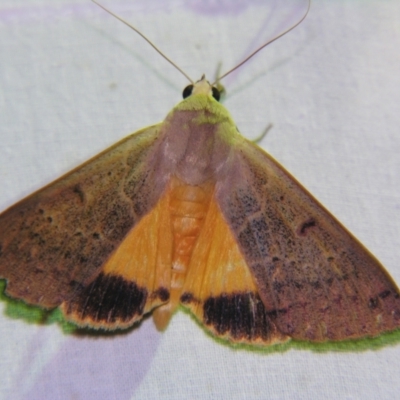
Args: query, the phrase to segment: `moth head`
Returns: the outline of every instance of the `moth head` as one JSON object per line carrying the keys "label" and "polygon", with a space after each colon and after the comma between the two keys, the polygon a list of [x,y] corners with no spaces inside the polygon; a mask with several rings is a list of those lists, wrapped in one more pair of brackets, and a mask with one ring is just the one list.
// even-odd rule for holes
{"label": "moth head", "polygon": [[194,94],[203,94],[211,96],[216,100],[219,101],[221,95],[220,90],[219,90],[214,86],[212,86],[206,79],[204,74],[201,79],[193,84],[191,84],[185,87],[182,94],[183,98],[185,99],[190,96]]}

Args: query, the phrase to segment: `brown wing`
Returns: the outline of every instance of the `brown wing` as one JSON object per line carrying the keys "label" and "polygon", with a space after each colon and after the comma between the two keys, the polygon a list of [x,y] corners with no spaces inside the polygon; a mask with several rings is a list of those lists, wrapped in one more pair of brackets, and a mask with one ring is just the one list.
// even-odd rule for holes
{"label": "brown wing", "polygon": [[400,327],[400,297],[398,288],[379,262],[321,205],[275,161],[271,157],[248,141],[237,147],[228,165],[229,173],[221,172],[221,178],[217,185],[216,198],[224,216],[238,243],[241,251],[255,279],[259,294],[272,320],[283,334],[299,339],[318,341],[374,336]]}
{"label": "brown wing", "polygon": [[[128,137],[73,171],[23,200],[0,215],[0,277],[7,280],[7,294],[13,297],[20,298],[28,303],[47,308],[55,307],[88,290],[88,285],[102,278],[99,274],[106,261],[138,221],[154,207],[163,192],[168,177],[159,162],[159,136],[160,124],[143,130]],[[100,293],[91,287],[90,295],[99,300],[110,295],[113,286],[117,292],[121,282],[116,278],[107,281],[106,285],[98,285],[105,293]]]}

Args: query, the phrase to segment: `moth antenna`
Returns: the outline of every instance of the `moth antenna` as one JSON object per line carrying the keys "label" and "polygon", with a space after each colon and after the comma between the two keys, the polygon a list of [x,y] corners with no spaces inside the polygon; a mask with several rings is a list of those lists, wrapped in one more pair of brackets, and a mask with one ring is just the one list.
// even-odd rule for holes
{"label": "moth antenna", "polygon": [[271,123],[266,126],[266,127],[261,133],[259,136],[251,140],[252,142],[257,144],[261,142],[267,135],[272,128],[274,126]]}
{"label": "moth antenna", "polygon": [[160,50],[143,34],[136,28],[132,25],[99,3],[95,0],[91,0],[93,2],[105,11],[126,25],[133,30],[145,40],[151,46],[167,61],[173,66],[183,75],[193,84],[194,82],[181,68],[170,59]]}
{"label": "moth antenna", "polygon": [[252,53],[237,65],[231,69],[229,70],[217,79],[212,85],[213,86],[222,79],[224,78],[240,67],[244,64],[259,52],[263,49],[270,44],[283,36],[294,29],[295,28],[305,19],[309,12],[311,3],[311,0],[308,0],[308,4],[307,9],[305,13],[300,20],[293,25],[289,28],[276,36],[272,39],[268,41]]}

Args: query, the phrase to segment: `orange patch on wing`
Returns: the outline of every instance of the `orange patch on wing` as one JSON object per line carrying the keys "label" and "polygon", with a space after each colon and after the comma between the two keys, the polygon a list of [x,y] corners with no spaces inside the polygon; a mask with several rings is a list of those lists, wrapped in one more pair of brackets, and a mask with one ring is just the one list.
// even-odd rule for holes
{"label": "orange patch on wing", "polygon": [[181,298],[181,303],[186,307],[214,334],[236,343],[263,344],[269,344],[285,342],[289,338],[280,333],[269,317],[268,313],[259,297],[254,281],[244,258],[215,200],[212,198],[204,225],[193,252]]}
{"label": "orange patch on wing", "polygon": [[106,263],[103,270],[104,274],[109,274],[118,275],[129,281],[133,281],[139,286],[146,287],[150,293],[160,288],[164,288],[169,289],[171,277],[170,269],[171,265],[172,241],[170,214],[168,210],[170,199],[170,191],[167,191],[157,204],[155,208],[139,222],[139,223],[127,236],[122,243]]}
{"label": "orange patch on wing", "polygon": [[210,296],[218,295],[224,292],[231,293],[236,292],[249,291],[256,292],[256,287],[249,269],[238,247],[236,240],[233,236],[215,200],[212,200],[209,209],[204,225],[193,252],[184,290],[184,291],[196,293],[198,298],[205,299]]}
{"label": "orange patch on wing", "polygon": [[103,268],[101,274],[75,298],[68,302],[63,303],[62,308],[68,319],[80,325],[107,329],[124,328],[141,319],[143,315],[149,312],[154,308],[168,301],[170,294],[172,242],[173,242],[169,209],[170,197],[170,191],[168,190],[163,196],[151,212],[141,219],[139,223],[130,231],[121,244],[110,257]]}

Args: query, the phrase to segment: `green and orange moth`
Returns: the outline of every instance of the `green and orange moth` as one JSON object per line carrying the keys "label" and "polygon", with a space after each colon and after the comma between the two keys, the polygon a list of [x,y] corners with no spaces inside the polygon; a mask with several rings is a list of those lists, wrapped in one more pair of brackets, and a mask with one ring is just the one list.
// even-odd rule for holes
{"label": "green and orange moth", "polygon": [[11,207],[0,215],[0,278],[7,280],[7,295],[47,309],[60,307],[66,318],[80,326],[112,330],[127,328],[152,311],[157,328],[164,329],[178,304],[188,308],[209,331],[232,342],[265,345],[285,342],[291,338],[318,342],[376,336],[400,327],[400,291],[381,264],[322,206],[268,154],[240,135],[229,113],[218,101],[218,91],[203,77],[183,90],[185,99],[173,109],[162,123],[144,129],[128,137],[66,175]]}

